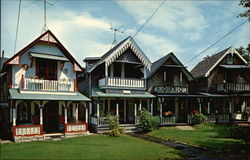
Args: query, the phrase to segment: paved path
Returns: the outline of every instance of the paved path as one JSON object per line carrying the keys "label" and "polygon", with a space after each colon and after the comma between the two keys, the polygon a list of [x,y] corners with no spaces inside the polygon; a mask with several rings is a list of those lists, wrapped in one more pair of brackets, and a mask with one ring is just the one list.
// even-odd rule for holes
{"label": "paved path", "polygon": [[193,130],[195,129],[191,126],[177,126],[175,127],[181,130]]}
{"label": "paved path", "polygon": [[223,153],[219,151],[211,150],[197,146],[193,146],[191,145],[164,139],[143,134],[131,133],[129,135],[152,142],[164,145],[178,150],[182,151],[187,154],[187,157],[183,157],[184,159],[193,160],[250,160],[250,158],[246,157],[242,157],[241,155],[234,156],[234,155],[223,154]]}

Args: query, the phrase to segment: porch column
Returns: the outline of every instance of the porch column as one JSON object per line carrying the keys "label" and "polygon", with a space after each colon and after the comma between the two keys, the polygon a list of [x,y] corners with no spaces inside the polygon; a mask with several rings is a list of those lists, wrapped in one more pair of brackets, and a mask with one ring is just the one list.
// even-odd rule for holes
{"label": "porch column", "polygon": [[92,113],[92,102],[89,102],[89,115],[93,114]]}
{"label": "porch column", "polygon": [[75,115],[76,123],[78,123],[78,108],[79,104],[77,102],[75,110]]}
{"label": "porch column", "polygon": [[12,117],[13,112],[12,114],[12,107],[11,109],[12,105],[10,108],[10,114],[9,112],[10,116],[10,123],[14,122],[12,121],[13,119],[12,120],[13,115]]}
{"label": "porch column", "polygon": [[124,63],[121,63],[121,77],[124,78],[125,78],[125,68]]}
{"label": "porch column", "polygon": [[160,106],[160,118],[162,118],[162,109],[163,105],[161,101]]}
{"label": "porch column", "polygon": [[67,124],[67,108],[65,108],[64,111],[65,119],[64,117],[65,121],[65,124]]}
{"label": "porch column", "polygon": [[151,101],[151,115],[153,115],[153,98]]}
{"label": "porch column", "polygon": [[175,110],[176,122],[178,119],[179,114],[178,116],[179,111],[178,113],[179,109],[179,99],[177,98],[175,98]]}
{"label": "porch column", "polygon": [[116,116],[119,116],[119,103],[116,103]]}
{"label": "porch column", "polygon": [[134,113],[135,119],[135,123],[136,125],[137,113],[137,103],[135,103],[134,106]]}
{"label": "porch column", "polygon": [[124,122],[126,122],[126,99],[124,99]]}
{"label": "porch column", "polygon": [[233,113],[232,112],[232,101],[230,99],[229,104],[229,114]]}
{"label": "porch column", "polygon": [[85,122],[88,123],[88,108],[86,106],[85,110],[86,114],[85,112]]}
{"label": "porch column", "polygon": [[108,113],[110,113],[110,99],[108,99]]}
{"label": "porch column", "polygon": [[208,104],[208,114],[210,114],[210,102],[209,100],[207,106]]}
{"label": "porch column", "polygon": [[13,126],[16,126],[16,108],[11,109],[13,110]]}
{"label": "porch column", "polygon": [[43,125],[43,109],[44,108],[40,107],[40,125]]}
{"label": "porch column", "polygon": [[199,111],[201,114],[202,109],[201,111],[201,98],[197,98],[199,105]]}
{"label": "porch column", "polygon": [[140,98],[139,105],[139,111],[141,111],[142,105],[142,100]]}
{"label": "porch column", "polygon": [[97,105],[97,125],[99,125],[99,105],[100,105],[98,100]]}

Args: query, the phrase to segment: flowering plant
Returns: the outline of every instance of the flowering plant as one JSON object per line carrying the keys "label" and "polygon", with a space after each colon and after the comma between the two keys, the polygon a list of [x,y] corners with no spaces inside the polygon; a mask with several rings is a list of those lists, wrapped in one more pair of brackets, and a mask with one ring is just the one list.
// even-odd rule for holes
{"label": "flowering plant", "polygon": [[164,116],[168,117],[173,116],[173,112],[172,111],[168,111],[163,113],[164,115]]}

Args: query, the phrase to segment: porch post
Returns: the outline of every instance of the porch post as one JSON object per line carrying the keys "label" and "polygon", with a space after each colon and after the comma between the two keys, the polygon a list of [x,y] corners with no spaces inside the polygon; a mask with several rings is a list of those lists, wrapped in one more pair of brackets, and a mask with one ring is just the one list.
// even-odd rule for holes
{"label": "porch post", "polygon": [[11,109],[13,110],[13,126],[16,126],[16,108]]}
{"label": "porch post", "polygon": [[86,105],[85,112],[86,110],[85,116],[85,120],[86,118],[85,122],[88,123],[88,109]]}
{"label": "porch post", "polygon": [[124,99],[124,122],[126,122],[126,99]]}
{"label": "porch post", "polygon": [[229,100],[229,114],[233,113],[232,112],[232,102],[233,101]]}
{"label": "porch post", "polygon": [[116,106],[116,116],[119,116],[119,103],[117,103]]}
{"label": "porch post", "polygon": [[197,98],[199,105],[199,111],[201,114],[201,98]]}
{"label": "porch post", "polygon": [[108,113],[110,113],[110,99],[108,99]]}
{"label": "porch post", "polygon": [[151,115],[153,115],[153,98],[151,101]]}
{"label": "porch post", "polygon": [[208,104],[208,114],[210,114],[210,102],[209,100],[207,106]]}
{"label": "porch post", "polygon": [[139,111],[141,111],[142,105],[142,100],[140,98],[139,107]]}
{"label": "porch post", "polygon": [[99,101],[98,99],[97,106],[97,125],[99,125],[99,104],[100,106]]}
{"label": "porch post", "polygon": [[75,115],[76,123],[78,123],[78,108],[79,104],[77,102],[75,110]]}
{"label": "porch post", "polygon": [[43,109],[44,108],[40,107],[40,125],[43,125]]}
{"label": "porch post", "polygon": [[65,120],[65,124],[67,124],[67,108],[64,109]]}
{"label": "porch post", "polygon": [[89,115],[93,114],[92,113],[92,102],[89,102]]}
{"label": "porch post", "polygon": [[177,98],[175,98],[175,112],[176,120],[178,120],[178,119],[179,113],[178,115],[179,111],[178,113],[179,109],[179,99]]}
{"label": "porch post", "polygon": [[161,101],[160,103],[160,118],[162,118],[162,109],[163,105]]}
{"label": "porch post", "polygon": [[124,63],[121,63],[121,77],[124,78],[125,78],[125,68]]}
{"label": "porch post", "polygon": [[[13,114],[12,111],[12,105],[10,108],[10,123],[14,122],[12,120],[12,118],[13,117],[12,114]],[[12,104],[13,104],[13,103],[12,102]]]}
{"label": "porch post", "polygon": [[135,102],[134,107],[134,111],[135,121],[135,125],[137,122],[136,123],[137,115],[137,104]]}

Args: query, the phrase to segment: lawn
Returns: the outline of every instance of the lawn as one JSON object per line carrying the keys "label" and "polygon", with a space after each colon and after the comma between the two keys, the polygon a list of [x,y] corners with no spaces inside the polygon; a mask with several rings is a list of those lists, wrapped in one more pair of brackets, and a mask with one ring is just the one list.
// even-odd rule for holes
{"label": "lawn", "polygon": [[229,126],[209,125],[200,125],[193,127],[196,129],[192,130],[181,130],[174,127],[164,127],[157,130],[151,131],[150,135],[167,139],[170,139],[201,146],[206,147],[213,149],[219,150],[225,152],[229,152],[233,154],[250,154],[250,145],[249,141],[248,143],[242,140],[229,138]]}
{"label": "lawn", "polygon": [[168,147],[139,139],[125,135],[118,137],[111,137],[107,135],[93,135],[89,136],[80,137],[65,139],[57,141],[39,141],[35,142],[15,143],[1,144],[1,155],[0,159],[120,159],[137,159],[135,160],[145,159],[152,160],[157,159],[176,159],[180,158],[181,152]]}

